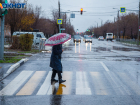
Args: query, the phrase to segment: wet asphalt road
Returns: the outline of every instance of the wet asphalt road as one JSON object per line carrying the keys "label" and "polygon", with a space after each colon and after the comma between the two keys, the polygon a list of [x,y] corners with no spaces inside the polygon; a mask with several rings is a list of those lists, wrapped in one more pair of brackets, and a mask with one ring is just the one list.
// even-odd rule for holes
{"label": "wet asphalt road", "polygon": [[93,39],[92,43],[84,43],[82,40],[82,43],[73,43],[72,40],[63,45],[64,51],[62,55],[63,75],[63,79],[68,80],[64,83],[59,85],[58,83],[50,84],[51,70],[49,66],[50,59],[51,53],[49,52],[43,52],[39,54],[36,54],[29,58],[29,61],[28,61],[5,79],[2,81],[4,84],[0,83],[0,105],[140,105],[140,62],[140,52],[139,48],[135,48],[123,45],[116,42],[104,41],[98,41],[97,39]]}

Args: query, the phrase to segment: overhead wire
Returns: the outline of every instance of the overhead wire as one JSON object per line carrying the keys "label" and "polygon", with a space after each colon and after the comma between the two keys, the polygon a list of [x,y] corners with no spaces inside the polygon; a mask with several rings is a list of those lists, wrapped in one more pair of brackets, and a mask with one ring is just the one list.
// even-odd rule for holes
{"label": "overhead wire", "polygon": [[[117,5],[110,6],[104,7],[88,7],[90,6],[86,7],[82,7],[85,8],[105,8],[118,6],[122,5],[126,5],[127,4],[128,5],[129,4],[133,5],[132,4],[137,2],[130,2],[132,3],[128,3]],[[62,4],[60,5],[67,6],[76,7],[80,5],[75,6],[77,5],[73,6],[73,5]]]}

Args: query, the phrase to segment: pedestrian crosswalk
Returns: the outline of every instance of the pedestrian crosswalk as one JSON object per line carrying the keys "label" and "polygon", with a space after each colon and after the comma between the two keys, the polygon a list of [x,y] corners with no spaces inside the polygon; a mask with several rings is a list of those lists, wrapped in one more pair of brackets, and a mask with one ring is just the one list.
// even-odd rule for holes
{"label": "pedestrian crosswalk", "polygon": [[127,73],[123,72],[101,71],[103,72],[91,71],[64,71],[63,74],[63,79],[66,79],[66,82],[62,84],[54,83],[56,84],[51,84],[51,77],[52,71],[46,72],[48,71],[23,71],[18,75],[6,86],[2,89],[0,91],[0,96],[12,96],[14,95],[18,96],[25,95],[140,95],[140,85],[135,82]]}

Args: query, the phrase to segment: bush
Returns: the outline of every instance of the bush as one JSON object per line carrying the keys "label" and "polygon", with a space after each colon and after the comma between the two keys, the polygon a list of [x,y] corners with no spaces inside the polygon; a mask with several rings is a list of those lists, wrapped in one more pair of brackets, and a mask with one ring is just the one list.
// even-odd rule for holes
{"label": "bush", "polygon": [[26,51],[30,51],[32,46],[33,42],[34,35],[30,34],[22,34],[24,35],[20,35],[20,38],[21,50]]}
{"label": "bush", "polygon": [[12,43],[12,46],[9,48],[14,49],[20,49],[21,48],[20,41],[18,36],[12,36],[12,41],[13,39]]}

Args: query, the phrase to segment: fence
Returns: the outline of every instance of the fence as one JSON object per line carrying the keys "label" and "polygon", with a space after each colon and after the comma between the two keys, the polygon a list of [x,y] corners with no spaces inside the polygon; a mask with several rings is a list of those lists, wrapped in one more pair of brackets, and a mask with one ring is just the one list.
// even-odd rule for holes
{"label": "fence", "polygon": [[[37,45],[33,43],[32,48],[32,49],[36,49],[40,51],[45,50],[45,44],[44,46],[46,39],[40,38],[40,43],[38,44]],[[7,46],[5,45],[10,46],[12,44],[12,40],[10,36],[9,38],[8,36],[4,38],[4,45]]]}
{"label": "fence", "polygon": [[[119,38],[121,39],[116,39],[116,41],[120,41],[122,43],[126,45],[135,46],[137,45],[137,39],[125,39]],[[140,46],[140,43],[139,44]]]}
{"label": "fence", "polygon": [[12,43],[12,41],[11,36],[5,36],[4,40],[4,44],[7,45]]}
{"label": "fence", "polygon": [[40,38],[39,49],[39,51],[44,50],[45,50],[45,43],[46,39],[42,38]]}

